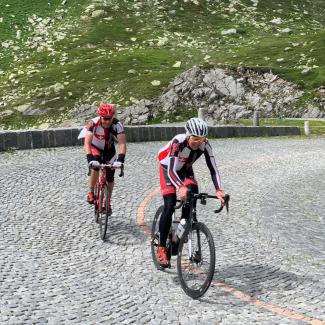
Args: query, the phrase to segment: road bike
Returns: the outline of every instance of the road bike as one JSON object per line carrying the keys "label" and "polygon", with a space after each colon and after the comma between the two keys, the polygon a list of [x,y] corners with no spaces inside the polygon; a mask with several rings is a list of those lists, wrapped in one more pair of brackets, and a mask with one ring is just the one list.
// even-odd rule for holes
{"label": "road bike", "polygon": [[[95,168],[99,168],[99,175],[94,188],[94,205],[95,221],[99,224],[100,236],[103,241],[106,241],[107,237],[108,223],[109,216],[111,215],[111,211],[109,209],[109,190],[107,182],[106,174],[108,169],[116,169],[118,168],[113,166],[113,164],[101,164]],[[121,167],[118,167],[121,170],[119,175],[121,178],[124,174],[124,166],[122,163]]]}
{"label": "road bike", "polygon": [[[206,193],[195,194],[190,192],[186,202],[176,201],[180,202],[175,208],[169,233],[167,239],[166,246],[168,251],[169,257],[177,255],[177,271],[181,286],[185,293],[194,299],[203,296],[208,289],[214,276],[215,266],[215,247],[213,237],[207,226],[203,223],[198,221],[197,217],[196,204],[198,201],[205,206],[207,199],[218,199],[217,197]],[[158,270],[163,270],[156,258],[156,254],[159,243],[159,222],[164,206],[160,206],[157,210],[152,224],[151,239],[151,249],[153,261]],[[190,208],[189,216],[186,222],[184,232],[180,239],[176,239],[175,230],[179,227],[175,226],[179,223],[176,210],[181,208],[184,204],[189,204]],[[220,213],[225,205],[228,213],[230,196],[227,193],[225,197],[225,204],[213,211],[216,213]]]}

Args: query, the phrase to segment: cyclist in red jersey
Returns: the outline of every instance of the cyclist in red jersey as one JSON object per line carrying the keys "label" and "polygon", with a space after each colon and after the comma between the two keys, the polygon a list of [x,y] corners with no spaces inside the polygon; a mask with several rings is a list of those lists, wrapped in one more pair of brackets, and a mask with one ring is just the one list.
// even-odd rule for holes
{"label": "cyclist in red jersey", "polygon": [[[126,151],[126,140],[123,125],[114,117],[116,111],[115,104],[103,103],[98,106],[98,117],[95,118],[89,121],[87,125],[80,133],[78,138],[85,138],[84,143],[84,150],[87,158],[89,169],[89,191],[87,197],[87,203],[94,204],[94,187],[99,174],[96,168],[101,163],[112,163],[114,167],[120,167],[124,163]],[[106,175],[109,189],[109,212],[112,212],[110,203],[114,184],[114,174],[115,170],[108,170]],[[114,142],[117,142],[119,147],[119,153],[117,157]]]}
{"label": "cyclist in red jersey", "polygon": [[[170,266],[170,262],[166,246],[166,242],[172,219],[172,216],[176,202],[176,191],[178,190],[179,197],[182,201],[186,201],[187,194],[188,190],[194,193],[198,193],[198,189],[197,182],[194,176],[192,165],[203,153],[215,187],[217,197],[224,203],[224,198],[225,194],[221,189],[221,183],[212,149],[207,138],[208,132],[208,126],[202,119],[196,118],[192,118],[185,123],[186,133],[177,135],[164,147],[158,152],[158,159],[160,163],[160,186],[164,201],[164,207],[159,224],[160,241],[156,256],[159,263],[162,267],[166,267]],[[187,218],[189,213],[189,206],[185,204],[182,209],[182,218]]]}

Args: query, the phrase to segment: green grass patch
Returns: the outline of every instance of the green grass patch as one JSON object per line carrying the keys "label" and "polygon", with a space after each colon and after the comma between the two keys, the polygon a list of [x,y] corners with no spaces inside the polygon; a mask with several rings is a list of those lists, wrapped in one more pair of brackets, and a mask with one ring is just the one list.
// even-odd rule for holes
{"label": "green grass patch", "polygon": [[[197,64],[209,68],[219,63],[234,68],[240,66],[267,71],[271,70],[284,78],[300,85],[307,93],[298,105],[304,106],[312,97],[314,88],[325,84],[325,33],[324,24],[325,2],[321,0],[259,0],[257,7],[253,9],[253,1],[241,0],[235,3],[228,0],[204,2],[200,5],[189,2],[165,0],[154,6],[151,2],[142,2],[111,0],[98,4],[92,10],[102,9],[106,12],[102,18],[91,18],[91,12],[85,13],[84,9],[91,4],[90,0],[69,0],[62,5],[62,0],[45,1],[37,0],[28,2],[16,0],[8,1],[0,0],[0,19],[0,42],[11,40],[20,47],[18,52],[12,48],[0,49],[0,97],[5,99],[8,94],[19,94],[19,96],[10,96],[2,106],[7,110],[24,103],[33,103],[49,111],[48,117],[54,121],[61,120],[63,112],[68,113],[81,103],[91,103],[103,100],[115,101],[123,106],[131,104],[132,99],[156,99],[177,75]],[[38,17],[52,17],[54,21],[48,35],[49,40],[64,25],[69,29],[68,37],[53,43],[53,51],[39,52],[23,44],[32,34],[31,24],[27,19],[34,14]],[[31,118],[20,114],[10,117],[1,118],[0,125],[7,127],[15,124],[15,119],[26,120],[26,124],[39,123],[40,117]],[[64,84],[64,89],[57,94],[47,89],[58,82]],[[222,36],[221,30],[236,28],[237,34]],[[277,26],[269,22],[274,18],[281,18],[283,23]],[[279,32],[282,28],[289,28],[293,31],[288,34]],[[151,85],[152,80],[159,80],[161,84],[157,87]],[[21,40],[16,39],[17,29],[22,31]],[[181,61],[181,68],[173,68],[175,61]],[[312,70],[305,74],[300,73],[307,66]],[[22,58],[17,59],[17,53],[25,53]],[[26,73],[32,69],[40,70],[31,74]],[[81,15],[88,15],[88,19],[80,19]],[[136,74],[128,73],[132,68]],[[163,39],[163,44],[158,43]]]}
{"label": "green grass patch", "polygon": [[[261,119],[260,120],[260,126],[295,126],[301,128],[302,134],[304,133],[304,126],[305,120],[296,119],[278,118],[263,118]],[[309,120],[309,126],[311,134],[318,135],[325,134],[325,121],[319,120]],[[254,125],[252,119],[241,119],[235,122],[239,124],[237,125],[243,125],[250,126]]]}

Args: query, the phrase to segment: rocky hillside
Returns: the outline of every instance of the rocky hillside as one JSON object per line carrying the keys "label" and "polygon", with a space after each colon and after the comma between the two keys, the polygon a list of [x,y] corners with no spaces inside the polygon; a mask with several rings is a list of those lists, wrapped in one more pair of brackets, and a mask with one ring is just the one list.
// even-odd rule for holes
{"label": "rocky hillside", "polygon": [[249,117],[254,109],[260,109],[266,117],[282,114],[289,116],[324,116],[323,87],[325,83],[325,2],[321,0],[232,0],[225,1],[191,0],[130,1],[126,0],[66,0],[46,2],[39,0],[23,4],[18,0],[0,1],[0,124],[1,128],[24,128],[32,126],[44,127],[80,123],[93,112],[95,106],[102,101],[118,102],[121,119],[126,123],[134,124],[183,119],[194,112],[200,107],[204,107],[210,119],[215,121],[230,118]]}

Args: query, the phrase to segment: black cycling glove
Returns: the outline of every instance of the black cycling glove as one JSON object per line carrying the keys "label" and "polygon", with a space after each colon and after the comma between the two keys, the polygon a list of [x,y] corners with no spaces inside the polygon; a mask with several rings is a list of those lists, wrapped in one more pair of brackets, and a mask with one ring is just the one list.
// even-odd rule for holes
{"label": "black cycling glove", "polygon": [[119,154],[117,160],[118,161],[122,163],[124,163],[125,159],[125,154]]}
{"label": "black cycling glove", "polygon": [[96,160],[95,159],[95,157],[91,154],[87,154],[86,157],[88,164],[92,161]]}

